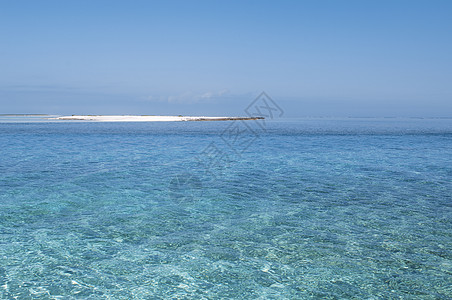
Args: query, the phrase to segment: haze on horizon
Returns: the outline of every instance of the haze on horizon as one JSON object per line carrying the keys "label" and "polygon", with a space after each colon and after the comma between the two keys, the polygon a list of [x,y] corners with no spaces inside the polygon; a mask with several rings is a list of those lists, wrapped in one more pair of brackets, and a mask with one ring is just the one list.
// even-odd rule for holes
{"label": "haze on horizon", "polygon": [[284,109],[286,117],[325,116],[383,117],[387,116],[452,117],[452,2],[443,0],[427,1],[213,1],[48,1],[0,1],[0,114],[17,113],[80,114],[243,115],[244,108],[262,91],[266,92]]}

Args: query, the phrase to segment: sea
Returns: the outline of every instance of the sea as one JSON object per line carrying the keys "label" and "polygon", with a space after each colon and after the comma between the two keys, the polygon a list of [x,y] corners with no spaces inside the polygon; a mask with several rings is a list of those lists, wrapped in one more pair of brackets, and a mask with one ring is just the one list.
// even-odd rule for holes
{"label": "sea", "polygon": [[39,116],[4,117],[0,118],[0,299],[452,299],[452,119],[392,118],[313,118],[212,122],[98,122],[52,121]]}

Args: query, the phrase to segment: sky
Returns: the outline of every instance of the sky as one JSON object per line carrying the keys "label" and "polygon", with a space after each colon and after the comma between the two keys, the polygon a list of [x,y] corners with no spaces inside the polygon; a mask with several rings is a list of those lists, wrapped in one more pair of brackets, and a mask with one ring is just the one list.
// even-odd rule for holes
{"label": "sky", "polygon": [[264,90],[284,111],[284,117],[452,117],[452,0],[330,1],[326,0],[298,1],[196,1],[144,1],[86,0],[48,1],[0,0],[0,113],[192,115],[237,116],[244,115],[244,109]]}

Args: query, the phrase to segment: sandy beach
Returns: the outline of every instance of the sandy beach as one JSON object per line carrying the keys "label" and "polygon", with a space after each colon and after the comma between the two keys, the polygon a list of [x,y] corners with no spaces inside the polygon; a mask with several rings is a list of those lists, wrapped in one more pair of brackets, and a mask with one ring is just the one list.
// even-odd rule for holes
{"label": "sandy beach", "polygon": [[136,115],[73,115],[71,116],[64,116],[53,118],[48,118],[51,120],[67,120],[86,121],[109,122],[144,122],[175,121],[218,121],[241,120],[252,120],[265,119],[262,117],[217,117],[195,116],[158,116]]}

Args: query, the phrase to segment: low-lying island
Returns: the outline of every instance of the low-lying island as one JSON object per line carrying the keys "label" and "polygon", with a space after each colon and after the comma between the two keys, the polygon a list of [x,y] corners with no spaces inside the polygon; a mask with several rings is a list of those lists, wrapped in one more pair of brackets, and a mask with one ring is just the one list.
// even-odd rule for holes
{"label": "low-lying island", "polygon": [[71,116],[64,116],[53,118],[48,118],[54,120],[64,120],[87,121],[110,122],[144,122],[167,121],[219,121],[242,120],[254,120],[265,119],[262,117],[216,117],[194,116],[161,116],[139,115],[73,115]]}

